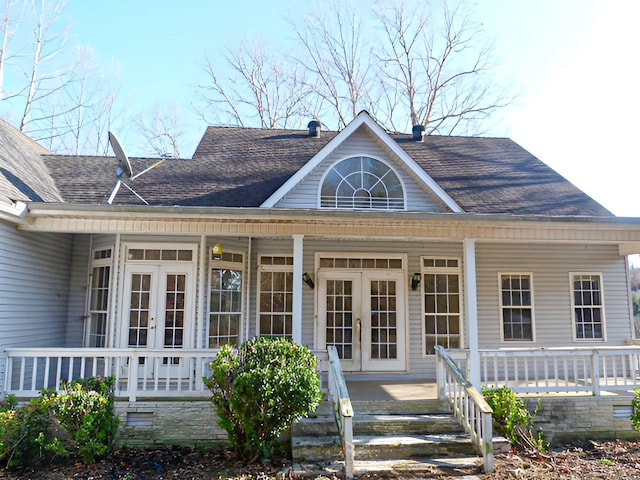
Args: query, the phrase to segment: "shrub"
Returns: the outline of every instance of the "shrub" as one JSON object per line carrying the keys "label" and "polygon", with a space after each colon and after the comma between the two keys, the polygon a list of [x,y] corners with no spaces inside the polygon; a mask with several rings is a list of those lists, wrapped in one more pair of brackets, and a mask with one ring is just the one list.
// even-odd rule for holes
{"label": "shrub", "polygon": [[64,385],[64,392],[60,394],[49,394],[44,397],[56,419],[68,435],[71,444],[70,448],[86,463],[92,463],[99,457],[107,453],[112,449],[119,422],[114,411],[113,387],[115,382],[115,378],[92,377],[87,379],[79,380]]}
{"label": "shrub", "polygon": [[203,379],[213,394],[212,402],[219,419],[219,425],[227,432],[229,440],[237,455],[246,461],[252,462],[270,455],[280,435],[293,423],[317,408],[322,397],[316,358],[307,347],[282,338],[257,337],[242,344],[237,353],[228,345],[220,349],[218,356],[211,364],[212,375]]}
{"label": "shrub", "polygon": [[535,437],[532,432],[534,418],[541,404],[541,399],[533,415],[528,410],[524,401],[517,396],[514,391],[507,387],[502,387],[498,389],[483,389],[483,394],[487,402],[493,410],[493,425],[496,432],[506,437],[512,445],[525,450],[538,450],[545,451],[547,447],[542,430]]}
{"label": "shrub", "polygon": [[59,444],[53,434],[52,421],[47,407],[40,398],[32,399],[28,404],[19,407],[14,397],[9,396],[0,403],[0,460],[7,468],[12,469],[28,467],[36,467],[50,460],[54,454],[59,452],[55,449]]}
{"label": "shrub", "polygon": [[634,389],[635,395],[632,401],[632,405],[633,411],[630,418],[631,418],[632,424],[634,430],[640,430],[640,388],[636,387]]}

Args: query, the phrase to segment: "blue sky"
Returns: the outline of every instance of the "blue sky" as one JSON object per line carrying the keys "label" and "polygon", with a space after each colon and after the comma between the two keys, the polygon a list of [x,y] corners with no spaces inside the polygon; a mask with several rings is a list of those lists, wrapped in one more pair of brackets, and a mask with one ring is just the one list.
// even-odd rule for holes
{"label": "blue sky", "polygon": [[[510,85],[519,96],[515,103],[498,114],[488,129],[487,135],[510,137],[547,163],[618,215],[640,217],[640,156],[635,144],[640,128],[640,89],[638,20],[640,16],[640,2],[633,0],[481,0],[475,4],[475,19],[482,22],[487,38],[493,42],[496,80]],[[114,65],[121,77],[120,96],[126,98],[128,108],[141,111],[157,104],[174,104],[192,118],[190,105],[194,98],[193,86],[203,81],[200,65],[205,55],[219,52],[225,45],[258,35],[273,45],[291,44],[292,31],[284,16],[300,17],[308,5],[318,6],[318,2],[271,0],[234,2],[227,0],[191,0],[184,2],[164,0],[68,0],[65,14],[71,22],[74,41],[93,48],[100,63]],[[204,131],[205,125],[192,120],[187,157]]]}

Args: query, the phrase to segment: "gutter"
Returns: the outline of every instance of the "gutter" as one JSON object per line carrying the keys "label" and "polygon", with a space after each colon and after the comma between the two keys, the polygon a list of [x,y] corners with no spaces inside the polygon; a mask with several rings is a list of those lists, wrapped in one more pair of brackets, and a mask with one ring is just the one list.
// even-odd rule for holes
{"label": "gutter", "polygon": [[29,209],[27,204],[21,201],[16,201],[11,204],[0,202],[0,220],[4,220],[14,224],[23,225],[28,223],[27,218],[27,214],[29,213]]}
{"label": "gutter", "polygon": [[215,207],[100,205],[30,202],[27,209],[30,216],[41,216],[45,217],[58,216],[63,217],[88,216],[100,218],[115,218],[124,215],[143,219],[179,217],[186,219],[216,219],[249,220],[253,219],[288,220],[303,217],[307,219],[320,219],[395,220],[420,221],[418,220],[455,221],[561,223],[576,223],[591,224],[640,226],[640,217],[618,217],[522,215],[498,214],[413,212],[399,211],[386,212],[382,211],[359,211],[277,208],[253,207]]}

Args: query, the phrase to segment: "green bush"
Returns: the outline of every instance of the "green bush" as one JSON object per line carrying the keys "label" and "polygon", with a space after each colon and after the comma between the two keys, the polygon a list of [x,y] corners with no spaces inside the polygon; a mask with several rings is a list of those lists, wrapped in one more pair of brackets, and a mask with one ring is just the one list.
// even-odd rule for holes
{"label": "green bush", "polygon": [[29,403],[19,407],[17,402],[13,396],[9,396],[0,403],[0,462],[9,469],[29,467],[36,467],[50,460],[57,451],[56,448],[59,444],[53,433],[52,420],[47,407],[41,398],[32,399]]}
{"label": "green bush", "polygon": [[63,386],[64,392],[60,394],[51,394],[45,395],[45,402],[50,408],[52,413],[69,437],[72,450],[86,463],[92,463],[99,457],[111,451],[119,423],[119,419],[115,415],[114,406],[113,387],[116,379],[112,376],[106,379],[99,377],[92,377],[87,379],[78,380]]}
{"label": "green bush", "polygon": [[[547,447],[542,430],[535,437],[532,432],[535,413],[532,415],[528,410],[524,401],[517,396],[514,391],[507,387],[502,387],[498,389],[483,389],[483,394],[487,402],[493,410],[493,426],[495,431],[508,439],[512,446],[516,446],[523,449],[535,449],[545,451]],[[536,409],[536,413],[541,404],[541,399]]]}
{"label": "green bush", "polygon": [[631,415],[631,419],[634,430],[640,430],[640,388],[636,387],[634,389],[635,395],[632,401],[632,405],[633,411]]}
{"label": "green bush", "polygon": [[295,422],[317,408],[321,400],[320,381],[317,371],[317,359],[308,348],[283,338],[258,337],[243,343],[237,353],[228,345],[220,349],[218,356],[211,364],[212,375],[203,379],[213,394],[212,402],[219,419],[219,425],[226,431],[237,456],[247,461],[252,462],[270,455],[280,435]]}

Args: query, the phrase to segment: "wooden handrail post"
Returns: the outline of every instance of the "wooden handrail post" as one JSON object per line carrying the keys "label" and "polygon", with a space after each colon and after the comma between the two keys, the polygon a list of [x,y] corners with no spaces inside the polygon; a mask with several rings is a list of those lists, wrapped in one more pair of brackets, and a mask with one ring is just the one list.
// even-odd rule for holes
{"label": "wooden handrail post", "polygon": [[344,434],[345,466],[345,479],[350,480],[354,478],[354,463],[355,457],[354,450],[353,437],[352,416],[343,416],[345,436]]}
{"label": "wooden handrail post", "polygon": [[482,423],[482,435],[484,463],[484,473],[492,473],[494,469],[493,435],[492,428],[492,414],[481,413]]}
{"label": "wooden handrail post", "polygon": [[444,362],[438,349],[436,349],[436,382],[439,400],[446,400],[446,393],[445,388],[446,377],[444,369]]}
{"label": "wooden handrail post", "polygon": [[593,351],[591,362],[592,364],[592,380],[593,396],[600,396],[600,383],[599,360],[599,355],[597,350]]}
{"label": "wooden handrail post", "polygon": [[128,386],[129,402],[135,402],[137,397],[138,371],[139,366],[138,363],[138,353],[134,350],[129,357],[129,370],[128,374],[129,378]]}

